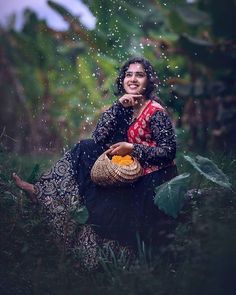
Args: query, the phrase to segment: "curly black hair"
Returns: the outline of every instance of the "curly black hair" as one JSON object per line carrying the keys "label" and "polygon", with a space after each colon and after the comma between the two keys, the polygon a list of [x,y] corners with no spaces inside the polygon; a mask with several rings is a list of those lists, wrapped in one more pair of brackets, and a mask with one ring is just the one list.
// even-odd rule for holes
{"label": "curly black hair", "polygon": [[115,95],[118,96],[123,95],[125,92],[123,85],[124,77],[125,79],[125,74],[131,64],[137,63],[142,64],[147,76],[148,82],[146,89],[144,93],[146,98],[149,99],[155,99],[156,97],[156,93],[158,82],[157,74],[156,73],[153,68],[153,67],[150,62],[146,59],[142,57],[134,57],[130,59],[121,67],[121,68],[118,76],[115,83],[116,87]]}

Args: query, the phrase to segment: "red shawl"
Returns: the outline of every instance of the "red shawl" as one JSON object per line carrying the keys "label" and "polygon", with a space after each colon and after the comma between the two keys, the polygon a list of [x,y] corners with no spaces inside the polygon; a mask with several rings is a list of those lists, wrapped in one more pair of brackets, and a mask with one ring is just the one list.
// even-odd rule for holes
{"label": "red shawl", "polygon": [[[165,112],[165,110],[160,104],[153,100],[150,100],[147,104],[142,112],[138,117],[131,125],[128,130],[128,142],[133,143],[141,144],[147,146],[154,147],[158,146],[158,143],[154,140],[152,138],[152,134],[149,125],[150,120],[154,113],[158,111],[162,111]],[[144,168],[144,174],[147,174],[160,169],[161,168],[171,165],[169,164],[165,166],[156,166],[146,165],[142,168]]]}

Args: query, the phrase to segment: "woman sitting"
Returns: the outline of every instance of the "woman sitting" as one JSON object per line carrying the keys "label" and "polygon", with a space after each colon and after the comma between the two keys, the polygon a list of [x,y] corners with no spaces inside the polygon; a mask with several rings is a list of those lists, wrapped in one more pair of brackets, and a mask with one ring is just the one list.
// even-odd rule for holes
{"label": "woman sitting", "polygon": [[[137,246],[137,233],[145,242],[150,242],[160,219],[164,216],[154,204],[153,200],[155,188],[165,182],[171,179],[177,175],[177,169],[174,161],[176,150],[176,141],[173,126],[166,110],[162,103],[156,95],[156,76],[152,66],[146,59],[137,57],[131,59],[123,65],[116,81],[117,93],[118,98],[108,110],[104,112],[98,122],[91,139],[81,141],[69,151],[46,173],[33,185],[24,181],[17,175],[13,174],[16,185],[27,192],[33,201],[37,201],[44,209],[48,221],[53,227],[57,240],[63,241],[69,251],[79,251],[85,254],[81,261],[83,268],[94,269],[98,264],[99,249],[104,249],[109,245],[117,253],[124,251],[129,255]],[[103,187],[96,184],[91,180],[90,173],[93,165],[97,158],[108,149],[110,155],[130,155],[139,161],[143,169],[143,174],[136,183],[120,187]],[[86,224],[78,229],[73,219],[68,219],[68,213],[71,207],[75,202],[78,207],[85,205],[89,212],[89,218]]]}

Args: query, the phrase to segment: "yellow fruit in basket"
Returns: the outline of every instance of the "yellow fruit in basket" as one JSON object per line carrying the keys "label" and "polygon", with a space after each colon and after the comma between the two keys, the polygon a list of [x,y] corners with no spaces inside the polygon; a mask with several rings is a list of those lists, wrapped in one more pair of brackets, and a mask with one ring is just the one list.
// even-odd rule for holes
{"label": "yellow fruit in basket", "polygon": [[112,157],[111,161],[116,164],[119,165],[124,166],[129,165],[133,163],[133,159],[132,157],[128,155],[124,156],[120,156],[116,155]]}

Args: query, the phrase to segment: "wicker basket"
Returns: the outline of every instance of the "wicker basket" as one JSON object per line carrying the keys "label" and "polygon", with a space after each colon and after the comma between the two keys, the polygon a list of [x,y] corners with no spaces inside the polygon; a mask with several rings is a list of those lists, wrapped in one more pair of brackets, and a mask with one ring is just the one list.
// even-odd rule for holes
{"label": "wicker basket", "polygon": [[109,158],[106,151],[97,159],[93,166],[91,170],[91,177],[92,181],[102,186],[117,185],[119,186],[122,185],[135,182],[142,174],[142,168],[139,162],[134,158],[133,160],[134,160],[132,164],[123,166],[113,163]]}

